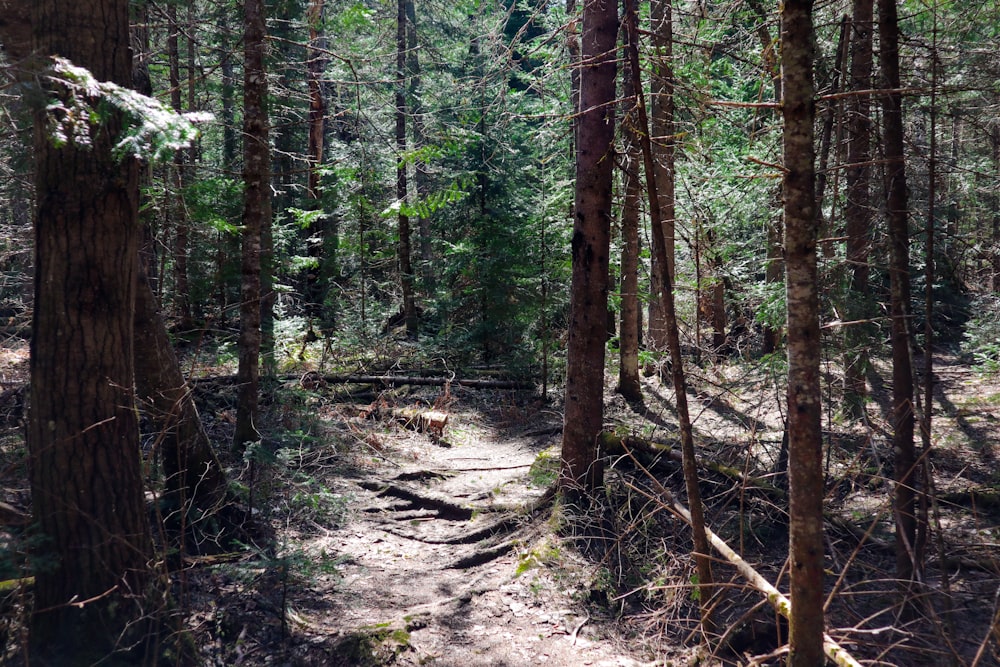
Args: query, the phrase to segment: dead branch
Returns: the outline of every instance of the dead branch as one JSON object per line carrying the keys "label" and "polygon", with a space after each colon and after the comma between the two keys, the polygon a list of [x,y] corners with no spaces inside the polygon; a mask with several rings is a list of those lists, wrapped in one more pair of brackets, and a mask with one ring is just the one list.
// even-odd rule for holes
{"label": "dead branch", "polygon": [[[770,604],[785,618],[790,618],[791,601],[752,567],[723,540],[706,526],[706,533],[712,547],[730,563],[754,588],[763,593]],[[689,510],[673,497],[672,492],[665,487],[653,475],[648,476],[662,497],[657,499],[645,490],[629,483],[629,488],[651,500],[665,502],[667,506],[687,523],[691,524],[691,516]],[[826,633],[824,633],[823,640],[824,652],[830,660],[843,667],[861,667],[860,663]]]}

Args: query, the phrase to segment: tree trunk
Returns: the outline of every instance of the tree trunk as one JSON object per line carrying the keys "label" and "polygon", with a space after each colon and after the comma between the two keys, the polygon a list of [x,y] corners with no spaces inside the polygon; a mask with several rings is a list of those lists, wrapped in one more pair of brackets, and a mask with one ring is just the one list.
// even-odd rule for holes
{"label": "tree trunk", "polygon": [[624,148],[622,158],[623,199],[621,224],[622,242],[621,265],[621,319],[619,339],[620,362],[617,392],[630,401],[642,401],[642,394],[638,364],[640,311],[638,290],[640,196],[638,139],[636,133],[634,105],[632,101],[635,91],[631,73],[626,62],[622,86],[624,104],[631,107],[622,120]]}
{"label": "tree trunk", "polygon": [[892,325],[891,336],[893,371],[892,401],[894,468],[894,507],[896,526],[897,577],[908,588],[919,567],[915,557],[915,477],[914,416],[913,403],[914,393],[908,321],[910,307],[908,207],[903,146],[902,96],[899,91],[900,79],[897,12],[895,0],[879,0],[879,28],[880,62],[887,92],[882,97],[883,121],[883,137],[890,253],[889,263]]}
{"label": "tree trunk", "polygon": [[[845,312],[848,322],[860,322],[868,317],[870,228],[872,223],[870,189],[871,169],[871,129],[870,98],[866,93],[848,97],[848,150],[846,174],[846,200],[844,213],[846,228],[846,258],[850,281]],[[862,418],[867,393],[865,376],[868,365],[867,347],[873,333],[872,327],[866,324],[847,324],[845,336],[845,367],[844,414],[852,419]],[[854,0],[851,47],[850,91],[866,91],[872,89],[872,62],[873,0]]]}
{"label": "tree trunk", "polygon": [[[651,128],[655,139],[653,143],[655,176],[658,189],[657,195],[661,212],[662,236],[666,244],[665,253],[667,268],[672,284],[674,280],[676,210],[675,185],[675,107],[674,96],[672,0],[655,0],[651,3],[650,18],[655,57],[651,76],[652,110]],[[649,310],[648,314],[649,344],[653,349],[662,350],[667,348],[667,338],[665,316],[662,310],[662,293],[665,288],[661,279],[663,272],[659,265],[660,260],[655,253],[651,261]]]}
{"label": "tree trunk", "polygon": [[405,0],[397,0],[395,111],[395,140],[397,156],[396,181],[396,193],[399,210],[397,218],[398,224],[398,264],[403,302],[402,309],[408,338],[416,338],[418,330],[418,320],[414,295],[414,281],[411,246],[409,216],[405,210],[408,204],[406,115],[407,111],[406,98],[406,53],[407,49]]}
{"label": "tree trunk", "polygon": [[267,85],[264,59],[266,47],[265,9],[263,0],[244,0],[244,113],[243,132],[244,138],[243,161],[244,199],[243,219],[239,351],[239,382],[237,416],[234,444],[240,448],[261,438],[258,428],[258,402],[261,348],[262,273],[262,237],[265,226],[269,226],[270,168],[269,133],[266,105]]}
{"label": "tree trunk", "polygon": [[[171,176],[170,185],[173,189],[167,209],[172,214],[174,237],[173,251],[174,283],[173,298],[180,331],[187,332],[194,326],[189,295],[188,259],[189,227],[183,197],[185,158],[185,151],[177,150],[168,170]],[[168,24],[167,49],[168,53],[170,96],[172,109],[179,114],[182,110],[182,96],[180,74],[179,27],[176,5],[172,3],[166,5]]]}
{"label": "tree trunk", "polygon": [[[27,433],[33,513],[42,540],[35,540],[34,562],[47,565],[36,569],[30,636],[31,661],[44,665],[137,664],[150,657],[145,653],[156,641],[152,539],[144,509],[137,420],[133,392],[133,313],[138,264],[138,164],[132,157],[114,158],[111,149],[122,126],[121,114],[112,110],[99,127],[92,127],[91,146],[53,145],[43,110],[36,117],[37,192],[34,314],[31,347],[31,395]],[[42,54],[57,54],[91,71],[96,78],[130,87],[132,80],[128,1],[122,0],[40,0],[32,4],[33,46]],[[65,91],[49,90],[54,97]]]}
{"label": "tree trunk", "polygon": [[593,490],[603,484],[603,469],[597,457],[597,437],[602,427],[605,348],[612,195],[616,67],[615,51],[618,29],[617,4],[603,0],[586,0],[583,9],[580,72],[580,113],[577,120],[575,213],[572,243],[572,270],[562,453],[561,489],[570,499]]}
{"label": "tree trunk", "polygon": [[782,12],[781,45],[784,177],[783,186],[785,228],[788,371],[787,405],[789,449],[790,541],[790,586],[791,602],[789,667],[815,667],[823,664],[823,494],[820,364],[821,344],[818,314],[817,255],[818,218],[816,214],[815,183],[813,56],[812,0],[786,0]]}
{"label": "tree trunk", "polygon": [[136,390],[142,406],[152,419],[157,434],[163,469],[168,507],[181,509],[183,520],[211,520],[227,502],[227,478],[204,429],[190,390],[183,376],[148,278],[148,267],[140,266],[134,324],[136,349],[142,352],[135,357]]}
{"label": "tree trunk", "polygon": [[[691,524],[702,616],[702,625],[706,634],[711,634],[713,627],[710,615],[712,606],[713,576],[698,477],[692,426],[687,403],[687,393],[673,293],[673,283],[666,254],[667,243],[664,237],[652,148],[648,130],[649,126],[644,99],[641,95],[636,95],[639,138],[643,156],[653,240],[654,254],[659,257],[660,277],[664,289],[661,296],[667,344],[670,356],[671,370],[680,434],[685,486],[691,510]],[[638,51],[638,9],[636,0],[625,0],[628,60],[635,91],[641,91],[640,66]]]}
{"label": "tree trunk", "polygon": [[[409,83],[408,88],[408,96],[410,116],[412,120],[412,136],[414,148],[418,150],[427,144],[422,99],[421,74],[415,4],[414,0],[404,0],[404,10],[407,18],[406,27],[406,43],[407,47],[406,68]],[[433,295],[436,289],[436,272],[430,217],[423,215],[418,218],[419,252],[424,294]],[[430,178],[425,160],[420,159],[415,162],[414,177],[416,194],[419,200],[424,200],[430,192]]]}

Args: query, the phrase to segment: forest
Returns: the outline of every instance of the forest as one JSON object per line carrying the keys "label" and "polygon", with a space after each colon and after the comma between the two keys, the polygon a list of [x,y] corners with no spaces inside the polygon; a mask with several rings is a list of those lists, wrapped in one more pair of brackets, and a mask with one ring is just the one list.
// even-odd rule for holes
{"label": "forest", "polygon": [[0,664],[41,666],[221,665],[660,666],[983,666],[1000,663],[1000,3],[938,0],[394,0],[0,0]]}

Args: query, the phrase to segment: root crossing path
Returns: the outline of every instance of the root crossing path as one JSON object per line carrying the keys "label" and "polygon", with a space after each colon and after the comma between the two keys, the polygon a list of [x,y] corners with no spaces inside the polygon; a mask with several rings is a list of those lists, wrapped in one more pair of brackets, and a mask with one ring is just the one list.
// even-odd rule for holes
{"label": "root crossing path", "polygon": [[297,664],[350,665],[434,665],[454,667],[551,665],[558,666],[634,666],[646,663],[627,654],[610,621],[585,603],[596,565],[584,562],[552,533],[549,506],[544,506],[547,480],[544,462],[551,456],[550,473],[557,462],[558,422],[503,429],[496,427],[497,417],[479,410],[453,410],[445,433],[432,437],[389,422],[371,422],[365,433],[356,432],[359,464],[353,478],[341,478],[336,489],[348,499],[345,519],[335,528],[298,536],[304,553],[332,555],[336,562],[332,575],[317,575],[296,590],[290,604]]}

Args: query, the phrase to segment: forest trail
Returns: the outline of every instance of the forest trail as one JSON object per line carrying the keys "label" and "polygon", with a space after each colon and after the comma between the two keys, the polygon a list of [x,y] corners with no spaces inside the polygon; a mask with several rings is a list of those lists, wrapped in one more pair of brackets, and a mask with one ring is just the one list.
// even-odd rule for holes
{"label": "forest trail", "polygon": [[[489,415],[480,407],[489,404],[482,392],[460,389],[457,394],[470,396],[453,407],[441,439],[409,429],[390,419],[380,424],[367,420],[351,431],[356,439],[352,472],[332,475],[324,481],[345,500],[342,518],[334,528],[291,515],[284,538],[308,559],[333,563],[326,573],[311,565],[288,586],[265,584],[266,575],[254,583],[260,597],[248,596],[246,587],[223,585],[234,594],[230,631],[247,641],[241,664],[255,664],[266,655],[284,654],[292,665],[435,665],[453,667],[515,667],[527,665],[631,667],[646,663],[627,654],[609,620],[585,605],[596,567],[559,543],[548,521],[552,504],[533,514],[554,479],[558,450],[538,456],[559,443],[562,419],[557,413],[535,414],[528,425],[521,421],[521,409],[497,393],[497,405],[509,404]],[[254,607],[286,607],[289,627],[279,630],[273,617],[254,631]],[[218,647],[220,663],[235,657],[222,641]],[[267,635],[285,645],[282,651],[268,641]],[[277,601],[280,587],[286,598]]]}

